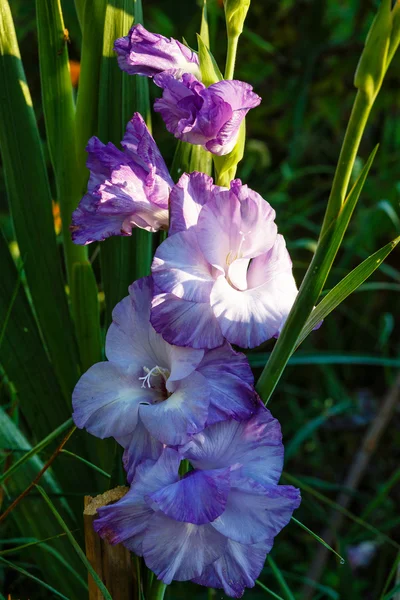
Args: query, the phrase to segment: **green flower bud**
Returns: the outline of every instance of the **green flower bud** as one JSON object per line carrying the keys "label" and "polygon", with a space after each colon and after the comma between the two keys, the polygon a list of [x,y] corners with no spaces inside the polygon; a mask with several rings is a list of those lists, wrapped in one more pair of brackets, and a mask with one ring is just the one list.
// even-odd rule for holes
{"label": "green flower bud", "polygon": [[359,61],[355,76],[354,83],[357,88],[365,92],[372,101],[375,97],[380,87],[387,68],[388,52],[391,34],[393,17],[391,9],[391,0],[382,0],[376,16],[372,24],[366,39],[365,46]]}
{"label": "green flower bud", "polygon": [[226,21],[228,36],[234,37],[238,37],[242,33],[243,29],[243,25],[250,5],[250,0],[224,0],[224,7],[225,11]]}

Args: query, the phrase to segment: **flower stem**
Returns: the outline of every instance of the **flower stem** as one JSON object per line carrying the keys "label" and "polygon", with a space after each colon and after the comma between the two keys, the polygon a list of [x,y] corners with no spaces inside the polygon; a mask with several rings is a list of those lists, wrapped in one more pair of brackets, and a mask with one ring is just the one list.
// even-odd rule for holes
{"label": "flower stem", "polygon": [[234,36],[228,36],[228,43],[226,63],[225,70],[224,79],[229,80],[233,79],[237,50],[238,45],[239,35]]}
{"label": "flower stem", "polygon": [[148,600],[163,600],[164,598],[165,591],[167,587],[168,586],[161,581],[157,580],[155,580],[152,586]]}
{"label": "flower stem", "polygon": [[358,90],[354,103],[352,111],[343,142],[334,178],[321,232],[321,237],[325,232],[331,222],[338,214],[346,197],[350,179],[359,147],[372,106],[373,102],[364,91]]}

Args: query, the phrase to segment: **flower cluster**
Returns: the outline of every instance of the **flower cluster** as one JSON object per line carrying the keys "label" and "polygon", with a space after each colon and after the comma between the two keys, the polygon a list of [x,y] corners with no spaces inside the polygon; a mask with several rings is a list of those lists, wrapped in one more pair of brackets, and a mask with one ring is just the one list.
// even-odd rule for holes
{"label": "flower cluster", "polygon": [[[85,244],[114,235],[129,235],[135,226],[152,231],[169,228],[168,237],[156,250],[151,275],[131,284],[128,296],[116,305],[106,339],[106,360],[91,367],[79,380],[73,394],[74,422],[99,438],[113,437],[124,449],[123,461],[130,489],[117,503],[100,508],[94,529],[111,543],[121,543],[144,559],[147,566],[164,582],[191,580],[202,585],[223,589],[228,596],[240,598],[246,587],[253,587],[276,536],[288,522],[301,500],[297,488],[279,485],[284,455],[280,425],[263,405],[254,388],[254,379],[246,356],[230,346],[253,347],[279,334],[297,293],[290,258],[283,238],[277,231],[274,210],[263,198],[236,179],[228,188],[218,186],[204,173],[183,174],[175,186],[159,151],[142,118],[136,113],[129,124],[120,150],[93,137],[88,144],[90,177],[87,193],[73,215],[72,234],[75,243]],[[115,44],[120,66],[129,73],[150,76],[165,91],[156,104],[170,130],[179,138],[200,145],[219,155],[230,151],[235,143],[242,118],[260,100],[246,83],[224,80],[207,88],[201,83],[197,55],[180,43],[148,32],[139,24]]]}

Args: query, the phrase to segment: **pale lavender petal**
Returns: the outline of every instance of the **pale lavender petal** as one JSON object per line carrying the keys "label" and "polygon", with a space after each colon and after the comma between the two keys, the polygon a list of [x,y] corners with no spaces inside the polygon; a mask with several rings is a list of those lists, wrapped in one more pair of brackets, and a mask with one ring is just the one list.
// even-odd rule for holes
{"label": "pale lavender petal", "polygon": [[257,413],[247,421],[239,422],[231,420],[218,423],[209,427],[192,438],[185,446],[180,449],[181,454],[190,461],[194,468],[209,470],[223,468],[234,465],[238,475],[251,478],[264,485],[277,484],[280,478],[283,466],[284,449],[282,443],[282,437],[279,423],[260,402]]}
{"label": "pale lavender petal", "polygon": [[193,580],[195,583],[209,587],[216,588],[223,588],[226,594],[231,597],[237,598],[241,598],[245,589],[254,587],[255,581],[260,574],[265,562],[266,556],[272,548],[273,540],[250,545],[246,544],[242,544],[228,539],[226,549],[223,555],[205,569],[200,577]]}
{"label": "pale lavender petal", "polygon": [[157,293],[153,300],[150,320],[153,326],[169,343],[181,346],[189,346],[193,348],[214,348],[224,344],[224,338],[209,303],[198,303],[185,301],[172,294]]}
{"label": "pale lavender petal", "polygon": [[207,565],[211,564],[222,555],[226,546],[226,538],[220,534],[209,524],[197,526],[190,523],[178,522],[158,512],[150,519],[148,527],[143,543],[143,554],[146,564],[156,575],[160,579],[169,584],[173,580],[184,581],[199,577]]}
{"label": "pale lavender petal", "polygon": [[267,202],[258,194],[241,184],[240,180],[233,180],[230,191],[214,193],[212,198],[203,208],[200,213],[196,230],[200,247],[205,257],[211,264],[218,266],[226,272],[231,264],[238,259],[253,258],[271,249],[275,242],[277,234],[277,228],[274,222],[275,212]]}
{"label": "pale lavender petal", "polygon": [[[297,288],[290,267],[285,270],[282,269],[261,285],[243,291],[235,290],[223,276],[219,277],[213,287],[210,298],[212,308],[223,334],[227,340],[244,348],[253,348],[273,337],[279,335],[297,295]],[[253,262],[259,261],[257,267],[261,267],[262,257],[258,257]],[[254,281],[254,266],[252,276],[248,277],[248,281]],[[251,262],[249,271],[253,267]]]}
{"label": "pale lavender petal", "polygon": [[214,283],[211,267],[204,257],[198,245],[196,234],[192,229],[187,231],[183,231],[167,238],[157,249],[152,265],[152,274],[154,282],[158,289],[165,293],[171,293],[178,297],[191,302],[209,302],[211,289]]}
{"label": "pale lavender petal", "polygon": [[185,443],[190,435],[203,429],[207,418],[210,399],[210,393],[207,381],[200,373],[195,372],[184,380],[177,383],[175,389],[167,399],[162,402],[150,405],[141,405],[139,411],[140,417],[144,425],[153,436],[164,444],[177,445]]}
{"label": "pale lavender petal", "polygon": [[132,433],[136,426],[139,406],[140,402],[149,402],[153,396],[153,391],[142,388],[136,376],[112,362],[104,362],[93,365],[79,380],[74,390],[72,399],[74,412],[73,416],[75,424],[80,428],[85,428],[92,434],[100,438],[111,437],[122,437]]}
{"label": "pale lavender petal", "polygon": [[246,258],[238,258],[230,264],[227,272],[227,276],[232,285],[237,289],[244,292],[247,288],[247,273],[250,261],[250,259]]}
{"label": "pale lavender petal", "polygon": [[144,28],[140,23],[132,27],[127,36],[117,39],[114,45],[114,49],[118,56],[118,63],[121,69],[132,75],[142,75],[151,77],[163,71],[170,70],[183,70],[187,72],[199,73],[198,56],[186,46],[172,38],[168,39],[161,35],[151,33]]}
{"label": "pale lavender petal", "polygon": [[150,494],[159,489],[169,485],[179,479],[178,472],[180,461],[179,455],[173,449],[166,449],[157,461],[147,460],[140,464],[137,468],[131,488],[123,498],[114,504],[98,508],[99,519],[94,520],[94,529],[111,544],[123,543],[130,550],[141,556],[143,539],[149,523],[149,519],[153,516],[154,512],[145,501],[145,495]]}
{"label": "pale lavender petal", "polygon": [[136,468],[141,461],[150,459],[156,461],[161,455],[164,445],[151,435],[143,424],[139,416],[137,424],[133,433],[129,438],[129,442],[127,444],[123,444],[125,448],[123,456],[123,461],[124,467],[127,473],[127,479],[128,483],[131,483],[135,474]]}
{"label": "pale lavender petal", "polygon": [[200,211],[203,205],[211,199],[213,190],[217,187],[213,185],[213,179],[204,173],[195,172],[188,174],[184,173],[176,184],[172,189],[170,195],[170,221],[169,234],[170,236],[181,231],[184,231],[197,224]]}
{"label": "pale lavender petal", "polygon": [[222,515],[213,521],[212,526],[219,532],[235,541],[246,544],[256,543],[273,538],[289,523],[294,510],[301,504],[300,491],[290,486],[270,486],[266,487],[251,479],[243,479],[240,483],[240,487],[232,488],[228,498],[226,509]]}
{"label": "pale lavender petal", "polygon": [[259,408],[259,400],[253,386],[254,378],[246,356],[233,350],[229,343],[225,342],[221,347],[206,352],[203,359],[196,370],[205,376],[211,389],[210,398],[210,404],[207,422],[208,425],[231,418],[241,421],[249,418]]}
{"label": "pale lavender petal", "polygon": [[230,488],[229,469],[210,471],[191,471],[182,479],[151,494],[147,500],[155,510],[160,510],[167,516],[177,521],[198,525],[202,525],[213,521],[223,513],[225,509]]}

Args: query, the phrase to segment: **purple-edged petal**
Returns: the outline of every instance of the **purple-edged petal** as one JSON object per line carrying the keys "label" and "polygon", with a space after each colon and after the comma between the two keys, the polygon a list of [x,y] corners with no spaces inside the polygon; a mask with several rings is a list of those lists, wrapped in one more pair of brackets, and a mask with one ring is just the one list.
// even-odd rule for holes
{"label": "purple-edged petal", "polygon": [[206,148],[211,152],[218,155],[224,155],[230,152],[236,143],[241,123],[249,110],[259,105],[261,101],[260,97],[254,93],[251,85],[237,80],[224,80],[211,85],[207,90],[208,94],[212,95],[215,102],[218,97],[225,102],[229,102],[232,112],[231,116],[219,130],[217,135],[206,144]]}
{"label": "purple-edged petal", "polygon": [[197,526],[190,523],[178,522],[166,516],[161,512],[157,512],[150,520],[143,542],[143,554],[146,564],[156,575],[168,585],[173,580],[184,581],[199,577],[207,565],[215,561],[224,551],[226,544],[226,538],[220,534],[209,524]]}
{"label": "purple-edged petal", "polygon": [[246,356],[233,350],[227,341],[223,346],[206,352],[203,359],[197,368],[198,372],[205,376],[208,381],[211,391],[209,412],[207,421],[208,425],[231,418],[240,421],[248,419],[259,407],[259,400],[253,386],[254,378]]}
{"label": "purple-edged petal", "polygon": [[127,36],[117,39],[114,45],[114,49],[118,56],[118,63],[121,69],[132,75],[142,75],[151,77],[163,71],[169,70],[199,73],[199,63],[197,55],[186,46],[172,38],[169,39],[159,34],[153,34],[146,30],[140,23],[132,27]]}
{"label": "purple-edged petal", "polygon": [[196,233],[192,230],[177,233],[166,239],[157,249],[152,265],[152,276],[158,289],[165,293],[171,293],[178,297],[191,302],[209,302],[210,294],[214,281],[209,263],[204,258],[197,241]]}
{"label": "purple-edged petal", "polygon": [[[121,144],[130,158],[138,164],[149,170],[154,167],[157,175],[167,184],[170,189],[174,184],[161,154],[140,113],[135,113],[127,126],[125,135]],[[168,208],[168,194],[162,198],[164,208]]]}
{"label": "purple-edged petal", "polygon": [[243,479],[237,484],[241,487],[232,488],[228,498],[226,508],[223,514],[212,522],[212,526],[218,531],[232,540],[246,544],[258,543],[264,540],[274,538],[290,520],[293,512],[301,504],[300,491],[290,486],[264,486],[251,479]]}
{"label": "purple-edged petal", "polygon": [[163,339],[154,329],[149,320],[151,303],[153,292],[152,277],[146,277],[134,282],[129,289],[129,296],[117,304],[113,312],[113,322],[108,331],[106,339],[106,356],[112,361],[130,368],[131,372],[135,369],[138,376],[143,375],[143,367],[151,368],[157,365],[170,371],[169,381],[174,381],[185,378],[192,373],[203,358],[204,353],[201,349],[181,348],[172,346]]}
{"label": "purple-edged petal", "polygon": [[111,544],[122,543],[132,551],[141,556],[143,539],[149,523],[149,519],[154,515],[154,511],[149,507],[144,498],[146,494],[149,494],[178,480],[178,472],[180,459],[176,451],[170,449],[166,449],[156,463],[150,460],[145,461],[138,466],[131,488],[123,498],[114,504],[102,507],[98,509],[99,518],[94,521],[94,529]]}
{"label": "purple-edged petal", "polygon": [[190,435],[203,429],[208,415],[208,409],[210,400],[207,380],[200,373],[194,372],[187,378],[176,383],[171,395],[165,401],[150,405],[142,405],[139,410],[140,417],[144,425],[155,438],[167,445],[177,445],[185,443]]}
{"label": "purple-edged petal", "polygon": [[241,598],[245,589],[254,587],[255,581],[258,577],[264,565],[266,557],[273,545],[273,540],[250,545],[236,542],[228,540],[224,554],[216,561],[207,567],[199,578],[194,579],[194,583],[214,588],[223,588],[226,594],[231,597],[237,598]]}
{"label": "purple-edged petal", "polygon": [[213,521],[223,513],[225,509],[230,488],[229,469],[214,470],[214,471],[191,471],[182,479],[151,494],[147,500],[155,510],[160,510],[167,516],[177,521],[198,525],[202,525]]}
{"label": "purple-edged petal", "polygon": [[125,445],[125,450],[123,456],[123,461],[124,467],[127,473],[127,479],[128,483],[131,483],[135,474],[136,468],[141,461],[150,459],[156,461],[160,456],[164,447],[163,444],[151,435],[141,421],[140,416],[139,416],[137,424],[133,433],[129,438],[129,442]]}
{"label": "purple-edged petal", "polygon": [[92,434],[100,438],[111,437],[122,437],[133,432],[137,423],[138,410],[140,402],[149,402],[154,396],[153,390],[141,388],[140,382],[126,370],[111,362],[104,362],[93,365],[79,380],[74,390],[72,399],[74,411],[73,418],[77,427],[86,429]]}
{"label": "purple-edged petal", "polygon": [[224,344],[224,338],[209,303],[198,303],[186,301],[172,294],[157,293],[153,300],[150,320],[155,330],[159,332],[167,342],[181,346],[196,348],[214,348]]}
{"label": "purple-edged petal", "polygon": [[184,231],[197,224],[200,211],[203,205],[211,199],[213,190],[218,188],[214,186],[212,178],[203,173],[195,172],[188,174],[184,173],[180,178],[176,185],[172,188],[170,195],[170,221],[169,234],[170,236],[181,231]]}
{"label": "purple-edged petal", "polygon": [[282,471],[284,451],[282,443],[282,437],[279,423],[261,403],[255,415],[245,422],[229,421],[224,421],[211,426],[195,436],[180,450],[183,457],[188,459],[195,469],[217,469],[234,466],[238,475],[251,478],[264,485],[275,484],[279,481]]}

